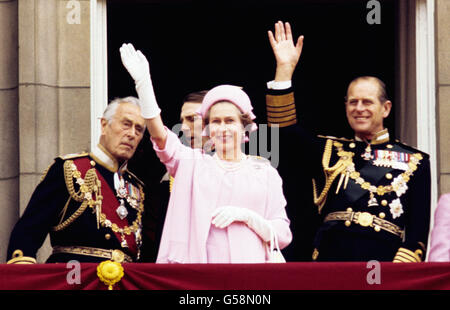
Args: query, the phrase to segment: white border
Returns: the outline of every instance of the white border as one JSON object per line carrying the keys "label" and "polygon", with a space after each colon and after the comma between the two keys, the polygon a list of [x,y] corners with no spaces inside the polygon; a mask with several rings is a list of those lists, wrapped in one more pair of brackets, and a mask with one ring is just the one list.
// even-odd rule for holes
{"label": "white border", "polygon": [[100,135],[101,129],[99,118],[102,116],[103,112],[107,105],[108,98],[107,79],[108,75],[107,68],[107,19],[106,0],[90,0],[90,76],[91,90],[90,95],[91,103],[90,108],[91,130],[91,150],[93,150],[98,143]]}
{"label": "white border", "polygon": [[416,0],[416,84],[417,106],[417,147],[422,150],[430,154],[431,178],[431,210],[430,233],[434,223],[434,213],[436,206],[438,197],[437,164],[436,120],[436,105],[435,64],[435,5],[434,0]]}

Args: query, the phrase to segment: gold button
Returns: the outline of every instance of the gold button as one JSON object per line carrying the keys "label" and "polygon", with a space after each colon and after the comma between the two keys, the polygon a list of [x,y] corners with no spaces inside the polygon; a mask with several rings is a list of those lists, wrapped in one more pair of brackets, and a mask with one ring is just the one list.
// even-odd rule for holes
{"label": "gold button", "polygon": [[376,225],[375,224],[374,229],[377,233],[378,232],[381,230],[380,226]]}
{"label": "gold button", "polygon": [[352,142],[352,143],[349,144],[350,149],[351,148],[355,148],[356,146],[356,144]]}
{"label": "gold button", "polygon": [[105,239],[108,240],[112,237],[111,236],[110,234],[105,234]]}
{"label": "gold button", "polygon": [[349,209],[348,207],[346,211],[348,212],[352,212],[353,211],[352,208],[349,207]]}
{"label": "gold button", "polygon": [[116,249],[112,251],[111,257],[112,261],[116,262],[121,263],[124,261],[125,257],[124,253],[120,250]]}
{"label": "gold button", "polygon": [[393,147],[393,145],[392,144],[388,144],[386,147],[390,149],[394,148]]}
{"label": "gold button", "polygon": [[386,215],[384,214],[386,213],[382,212],[380,213],[379,214],[379,218],[384,219]]}
{"label": "gold button", "polygon": [[388,204],[387,200],[382,200],[381,202],[382,206],[387,206]]}
{"label": "gold button", "polygon": [[94,162],[96,161],[91,160],[90,163],[92,167],[94,167],[96,163]]}
{"label": "gold button", "polygon": [[364,227],[367,227],[372,225],[374,216],[371,214],[367,212],[363,212],[358,215],[357,222],[358,224]]}
{"label": "gold button", "polygon": [[345,220],[345,226],[348,227],[352,224],[351,223],[348,219],[346,222]]}
{"label": "gold button", "polygon": [[388,180],[389,178],[389,180],[393,178],[392,174],[390,173],[388,173],[385,175]]}

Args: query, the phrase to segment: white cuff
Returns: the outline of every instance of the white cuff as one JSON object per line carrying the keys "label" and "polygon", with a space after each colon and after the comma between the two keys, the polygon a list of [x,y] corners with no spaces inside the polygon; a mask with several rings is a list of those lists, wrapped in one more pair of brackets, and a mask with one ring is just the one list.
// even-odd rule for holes
{"label": "white cuff", "polygon": [[287,89],[291,87],[292,86],[292,82],[291,80],[285,81],[277,81],[271,80],[273,81],[267,82],[267,87],[268,89],[281,90]]}

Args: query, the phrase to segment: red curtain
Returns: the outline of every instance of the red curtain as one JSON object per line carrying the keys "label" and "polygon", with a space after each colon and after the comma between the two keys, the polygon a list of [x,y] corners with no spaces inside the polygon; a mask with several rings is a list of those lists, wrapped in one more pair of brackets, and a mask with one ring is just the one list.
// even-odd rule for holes
{"label": "red curtain", "polygon": [[[114,290],[271,290],[450,290],[450,263],[406,263],[402,264],[384,263],[377,265],[369,265],[365,263],[296,263],[274,264],[188,264],[180,265],[123,263],[124,277],[114,286]],[[0,264],[0,290],[70,290],[74,289],[95,290],[106,290],[107,286],[101,282],[97,276],[97,264],[80,264],[81,271],[80,284],[71,284],[67,280],[69,272],[74,271],[73,267],[63,264],[10,265]]]}

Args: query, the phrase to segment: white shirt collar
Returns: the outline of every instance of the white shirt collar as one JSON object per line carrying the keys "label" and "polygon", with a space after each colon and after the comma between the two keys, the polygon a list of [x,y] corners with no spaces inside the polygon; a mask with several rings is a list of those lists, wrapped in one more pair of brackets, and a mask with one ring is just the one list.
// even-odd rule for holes
{"label": "white shirt collar", "polygon": [[[373,145],[384,143],[389,141],[390,136],[388,131],[389,130],[385,128],[377,133],[375,135],[370,142],[370,144],[375,144]],[[360,142],[364,141],[364,140],[355,135],[355,140]]]}
{"label": "white shirt collar", "polygon": [[119,168],[118,161],[100,144],[98,144],[93,150],[91,153],[91,157],[99,164],[103,166],[112,172],[116,172],[119,170],[122,172],[127,169],[127,163],[126,161],[121,165],[120,170]]}

